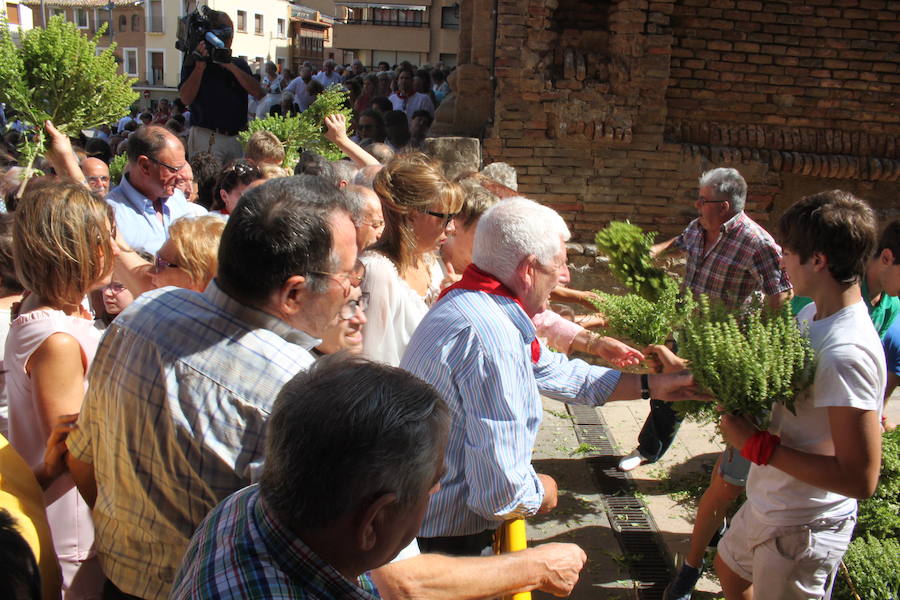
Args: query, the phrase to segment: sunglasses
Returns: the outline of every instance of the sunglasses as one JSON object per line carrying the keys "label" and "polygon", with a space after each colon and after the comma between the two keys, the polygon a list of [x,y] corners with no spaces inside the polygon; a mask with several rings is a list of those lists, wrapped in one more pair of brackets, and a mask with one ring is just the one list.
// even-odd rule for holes
{"label": "sunglasses", "polygon": [[162,258],[157,254],[155,257],[154,266],[157,273],[161,272],[167,268],[181,268],[177,264],[169,262]]}
{"label": "sunglasses", "polygon": [[445,228],[449,225],[450,221],[454,219],[459,213],[444,213],[427,210],[421,211],[431,216],[437,217],[443,220],[443,225]]}

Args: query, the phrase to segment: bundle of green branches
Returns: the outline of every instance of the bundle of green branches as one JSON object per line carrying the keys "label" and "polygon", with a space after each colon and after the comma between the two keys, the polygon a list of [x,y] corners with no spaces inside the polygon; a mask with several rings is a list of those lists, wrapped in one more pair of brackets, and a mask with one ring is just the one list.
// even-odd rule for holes
{"label": "bundle of green branches", "polygon": [[882,434],[882,463],[878,485],[873,496],[859,502],[857,525],[853,535],[860,536],[870,534],[881,539],[900,538],[900,428]]}
{"label": "bundle of green branches", "polygon": [[293,169],[299,158],[301,152],[305,150],[313,151],[329,160],[339,160],[344,154],[331,142],[324,137],[324,120],[326,116],[339,113],[344,115],[349,124],[352,112],[347,103],[348,92],[339,86],[331,86],[317,96],[314,102],[303,112],[294,116],[273,115],[265,118],[250,121],[247,129],[239,134],[239,138],[244,144],[255,131],[268,131],[278,137],[285,150],[284,168]]}
{"label": "bundle of green branches", "polygon": [[[799,329],[788,305],[779,310],[764,309],[759,302],[738,316],[718,304],[712,305],[706,295],[700,295],[690,318],[685,319],[676,335],[680,356],[688,360],[696,383],[713,394],[728,412],[751,418],[761,428],[767,427],[773,402],[778,402],[793,412],[795,397],[811,384],[814,373],[813,352],[808,340]],[[698,420],[711,420],[715,418],[714,405],[700,402],[684,402],[674,405],[677,411]]]}
{"label": "bundle of green branches", "polygon": [[639,227],[628,222],[613,221],[608,226],[597,233],[595,239],[596,245],[609,259],[609,266],[614,275],[634,293],[651,302],[657,301],[664,292],[671,278],[660,268],[654,265],[650,252],[656,233],[646,233]]}
{"label": "bundle of green branches", "polygon": [[684,317],[678,283],[675,279],[667,278],[662,281],[662,288],[655,303],[637,294],[615,295],[594,290],[599,300],[594,301],[595,307],[609,320],[606,332],[610,336],[630,342],[641,348],[651,344],[662,344],[679,325]]}
{"label": "bundle of green branches", "polygon": [[900,562],[900,542],[895,538],[880,539],[870,535],[853,539],[845,555],[841,570],[841,576],[837,578],[834,588],[834,600],[896,600],[900,595],[900,571],[897,567]]}
{"label": "bundle of green branches", "polygon": [[109,164],[110,178],[110,185],[111,187],[119,184],[126,168],[128,160],[127,153],[122,153],[113,157]]}
{"label": "bundle of green branches", "polygon": [[[22,135],[23,144],[20,150],[20,162],[26,167],[20,194],[32,173],[35,158],[46,151],[46,141],[43,129],[43,121],[50,120],[65,135],[76,136],[82,130],[117,121],[139,97],[132,89],[132,78],[118,74],[113,44],[98,54],[96,41],[83,35],[74,23],[68,23],[60,16],[53,16],[45,28],[35,28],[23,34],[21,50],[14,45],[7,21],[0,22],[0,100],[13,106],[22,120],[36,127],[35,135]],[[104,25],[95,36],[102,36],[106,30]]]}

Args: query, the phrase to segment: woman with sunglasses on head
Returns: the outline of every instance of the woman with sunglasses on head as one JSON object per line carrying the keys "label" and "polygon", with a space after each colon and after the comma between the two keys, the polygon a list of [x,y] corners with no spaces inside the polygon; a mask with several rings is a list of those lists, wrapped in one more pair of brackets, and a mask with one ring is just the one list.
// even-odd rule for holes
{"label": "woman with sunglasses on head", "polygon": [[362,284],[363,292],[369,293],[370,303],[366,313],[367,323],[364,330],[363,353],[368,357],[397,367],[413,332],[439,293],[443,272],[436,252],[453,230],[453,218],[462,204],[462,195],[458,185],[447,181],[437,164],[422,154],[411,154],[394,158],[375,176],[374,189],[382,202],[385,224],[383,235],[361,258],[366,267],[366,276]]}
{"label": "woman with sunglasses on head", "polygon": [[[32,468],[43,463],[48,437],[63,416],[79,412],[84,397],[87,373],[101,336],[83,303],[85,295],[109,282],[117,250],[108,207],[93,197],[87,187],[71,181],[60,180],[47,182],[32,182],[17,208],[14,229],[14,265],[26,292],[6,341],[5,364],[10,407],[10,442]],[[64,598],[100,598],[104,579],[98,561],[92,552],[93,530],[89,508],[78,492],[70,475],[63,472],[45,489],[45,499],[54,545],[62,568]]]}
{"label": "woman with sunglasses on head", "polygon": [[244,159],[237,159],[232,161],[225,167],[220,175],[214,192],[211,212],[227,217],[237,204],[244,191],[254,182],[262,178],[260,171],[256,166]]}

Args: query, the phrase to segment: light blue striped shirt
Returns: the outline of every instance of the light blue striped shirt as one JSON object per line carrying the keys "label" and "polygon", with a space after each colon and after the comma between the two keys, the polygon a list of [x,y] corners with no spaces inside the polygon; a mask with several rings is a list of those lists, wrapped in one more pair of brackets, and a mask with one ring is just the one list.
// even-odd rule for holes
{"label": "light blue striped shirt", "polygon": [[182,192],[178,189],[162,203],[162,223],[157,217],[152,201],[147,198],[130,183],[127,175],[123,175],[120,184],[111,190],[105,201],[113,208],[117,227],[128,244],[133,248],[155,254],[168,238],[168,230],[172,221],[185,216],[200,216],[208,212],[201,206],[187,201]]}
{"label": "light blue striped shirt", "polygon": [[250,484],[263,461],[265,429],[272,405],[283,384],[314,362],[309,350],[320,341],[261,311],[243,305],[224,294],[213,281],[203,294],[169,287],[145,293],[112,322],[101,341],[89,375],[89,385],[78,422],[67,441],[69,451],[79,460],[93,464],[99,491],[94,509],[95,547],[106,576],[124,592],[144,598],[166,598],[192,534],[210,510],[231,493]]}
{"label": "light blue striped shirt", "polygon": [[451,408],[452,423],[440,490],[432,496],[419,536],[428,537],[468,535],[497,527],[502,520],[535,515],[543,499],[543,488],[531,464],[534,441],[542,419],[541,394],[568,402],[601,405],[618,384],[620,372],[569,359],[542,346],[538,364],[531,363],[531,344],[536,330],[524,311],[512,299],[477,291],[453,290],[430,310],[411,338],[400,366],[433,385]]}

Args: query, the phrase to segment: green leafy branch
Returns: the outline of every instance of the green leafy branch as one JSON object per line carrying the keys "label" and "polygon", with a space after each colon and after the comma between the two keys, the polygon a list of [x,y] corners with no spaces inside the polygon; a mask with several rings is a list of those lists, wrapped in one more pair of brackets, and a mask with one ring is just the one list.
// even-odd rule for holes
{"label": "green leafy branch", "polygon": [[20,154],[26,167],[21,191],[32,172],[35,158],[46,151],[46,140],[41,126],[49,119],[64,134],[73,136],[86,129],[117,120],[139,96],[132,89],[132,78],[119,74],[113,45],[98,53],[96,39],[105,33],[105,25],[100,28],[93,39],[87,37],[72,23],[68,23],[60,16],[53,16],[45,28],[35,28],[23,34],[21,50],[15,47],[7,21],[0,22],[0,100],[11,104],[26,122],[37,128],[35,136],[24,135]]}
{"label": "green leafy branch", "polygon": [[605,228],[597,233],[595,239],[596,245],[609,259],[609,266],[614,275],[633,292],[651,302],[655,302],[666,289],[670,278],[664,270],[654,265],[650,251],[657,233],[653,232],[645,233],[641,228],[628,222],[613,221]]}
{"label": "green leafy branch", "polygon": [[277,137],[284,148],[285,156],[283,167],[293,169],[299,158],[301,152],[305,150],[313,151],[329,160],[338,160],[343,157],[342,151],[324,136],[324,120],[326,116],[339,113],[344,115],[349,123],[353,114],[347,103],[349,93],[339,86],[331,86],[317,96],[314,102],[303,112],[294,116],[275,115],[251,121],[247,129],[239,134],[239,138],[244,144],[255,131],[269,131]]}

